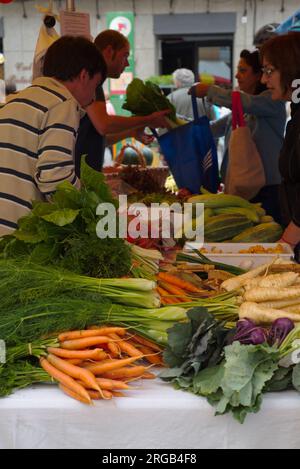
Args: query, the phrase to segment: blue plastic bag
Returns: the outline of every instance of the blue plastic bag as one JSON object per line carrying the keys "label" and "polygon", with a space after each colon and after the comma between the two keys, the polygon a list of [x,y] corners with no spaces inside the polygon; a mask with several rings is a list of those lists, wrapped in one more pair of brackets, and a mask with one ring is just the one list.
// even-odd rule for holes
{"label": "blue plastic bag", "polygon": [[186,188],[194,194],[199,194],[201,185],[210,192],[216,193],[219,186],[219,178],[217,152],[215,142],[210,128],[209,119],[205,116],[199,118],[197,106],[196,98],[192,97],[194,117],[194,121],[182,126],[176,128],[159,137],[158,140],[162,152],[174,178],[178,188]]}

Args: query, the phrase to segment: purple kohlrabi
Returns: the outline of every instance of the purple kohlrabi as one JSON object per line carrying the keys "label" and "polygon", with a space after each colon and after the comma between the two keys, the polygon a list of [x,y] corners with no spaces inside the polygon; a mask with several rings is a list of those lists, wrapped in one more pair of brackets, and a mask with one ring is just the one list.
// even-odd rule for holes
{"label": "purple kohlrabi", "polygon": [[286,318],[282,317],[284,318],[277,319],[272,325],[268,335],[268,344],[271,346],[275,346],[279,347],[285,339],[290,332],[294,329],[294,324],[290,319]]}

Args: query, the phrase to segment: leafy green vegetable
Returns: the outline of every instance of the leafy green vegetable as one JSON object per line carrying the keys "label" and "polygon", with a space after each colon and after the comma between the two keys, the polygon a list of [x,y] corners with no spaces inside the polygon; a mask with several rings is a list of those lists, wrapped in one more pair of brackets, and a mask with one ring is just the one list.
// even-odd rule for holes
{"label": "leafy green vegetable", "polygon": [[130,272],[132,262],[131,249],[122,239],[101,239],[97,237],[96,226],[100,218],[96,213],[97,206],[101,203],[112,203],[116,208],[118,204],[113,197],[109,188],[104,181],[104,175],[95,171],[87,165],[83,158],[81,168],[81,180],[82,186],[80,192],[68,182],[59,183],[51,203],[38,201],[34,202],[32,212],[19,220],[19,229],[9,236],[4,237],[0,243],[0,250],[3,258],[18,258],[23,257],[33,262],[44,264],[50,264],[67,269],[77,273],[102,278],[122,277]]}
{"label": "leafy green vegetable", "polygon": [[169,119],[175,123],[177,123],[176,116],[176,112],[175,108],[165,96],[157,85],[149,81],[144,82],[136,77],[127,87],[126,96],[126,101],[123,106],[123,109],[127,110],[133,113],[133,114],[142,116],[150,114],[157,111],[170,109]]}
{"label": "leafy green vegetable", "polygon": [[70,224],[75,220],[78,215],[80,211],[79,210],[75,210],[64,208],[65,209],[56,210],[49,214],[41,216],[42,219],[59,226],[64,226]]}
{"label": "leafy green vegetable", "polygon": [[[65,254],[59,263],[60,267],[67,269],[79,274],[88,275],[92,277],[113,278],[121,277],[127,275],[131,266],[131,250],[129,245],[124,244],[123,240],[119,239],[101,239],[87,235],[80,236],[67,239],[65,243]],[[120,262],[120,253],[122,253],[122,262]]]}
{"label": "leafy green vegetable", "polygon": [[162,379],[177,382],[177,379],[183,377],[190,380],[191,386],[193,377],[202,369],[216,365],[223,359],[223,348],[228,338],[231,334],[222,324],[215,320],[213,316],[209,314],[206,308],[197,307],[191,309],[187,312],[187,316],[190,321],[186,323],[181,323],[175,324],[168,334],[168,345],[164,353],[164,361],[172,368],[161,374]]}
{"label": "leafy green vegetable", "polygon": [[298,364],[293,368],[292,377],[292,383],[294,388],[299,392],[300,392],[300,364]]}
{"label": "leafy green vegetable", "polygon": [[[279,349],[270,347],[266,344],[260,345],[243,345],[238,342],[234,342],[230,345],[225,345],[232,342],[235,330],[228,331],[203,308],[193,308],[186,313],[190,322],[177,324],[169,331],[168,340],[168,345],[164,353],[164,360],[171,367],[160,375],[162,379],[172,383],[176,389],[184,389],[207,398],[208,402],[214,407],[217,415],[231,412],[235,419],[243,423],[248,413],[259,412],[262,400],[262,394],[268,390],[288,384],[292,375],[288,372],[280,371],[278,363],[280,355]],[[294,381],[298,383],[300,388],[300,366],[298,371],[294,371]]]}
{"label": "leafy green vegetable", "polygon": [[156,84],[157,85],[162,85],[160,86],[166,85],[168,86],[173,85],[174,87],[174,83],[172,75],[161,75],[157,76],[150,76],[147,81],[149,81]]}
{"label": "leafy green vegetable", "polygon": [[160,301],[154,289],[155,283],[149,280],[129,278],[121,279],[111,278],[113,279],[96,278],[75,274],[66,270],[54,268],[50,266],[46,267],[34,263],[12,260],[0,260],[0,296],[2,300],[0,310],[1,314],[5,312],[11,306],[25,305],[38,298],[46,298],[55,297],[62,293],[68,293],[76,291],[83,296],[87,292],[92,292],[100,298],[106,297],[116,303],[147,308],[155,308],[160,306]]}
{"label": "leafy green vegetable", "polygon": [[53,380],[47,372],[40,368],[38,364],[33,364],[28,361],[19,361],[8,366],[4,366],[0,367],[0,396],[2,397],[6,396],[10,394],[15,390],[24,388],[31,385],[35,383],[53,383]]}
{"label": "leafy green vegetable", "polygon": [[225,347],[225,360],[217,367],[200,371],[194,379],[194,391],[199,394],[207,397],[209,402],[216,408],[216,414],[221,415],[228,412],[232,412],[233,416],[241,423],[243,423],[248,413],[258,412],[262,401],[262,393],[265,392],[265,386],[272,378],[278,367],[278,361],[279,353],[277,349],[264,345],[243,345],[235,341],[232,345]]}
{"label": "leafy green vegetable", "polygon": [[271,379],[267,384],[264,390],[264,392],[278,392],[293,388],[292,387],[292,377],[293,369],[291,368],[283,368],[281,367],[277,370],[276,370],[272,378]]}

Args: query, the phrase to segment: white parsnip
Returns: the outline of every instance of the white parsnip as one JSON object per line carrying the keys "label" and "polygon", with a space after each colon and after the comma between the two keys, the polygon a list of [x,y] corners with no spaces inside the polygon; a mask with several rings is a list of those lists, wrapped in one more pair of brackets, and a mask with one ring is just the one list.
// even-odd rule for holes
{"label": "white parsnip", "polygon": [[281,309],[285,309],[288,307],[298,305],[300,302],[299,298],[293,298],[295,299],[279,300],[263,302],[260,302],[259,304],[264,307],[269,308]]}
{"label": "white parsnip", "polygon": [[245,301],[261,303],[267,301],[291,299],[298,298],[300,299],[300,286],[293,286],[295,287],[281,288],[267,288],[257,287],[245,292],[244,297]]}
{"label": "white parsnip", "polygon": [[244,288],[247,290],[249,290],[258,286],[264,277],[260,276],[257,277],[252,279],[247,280],[245,284],[244,283]]}
{"label": "white parsnip", "polygon": [[277,288],[281,288],[288,287],[294,285],[298,278],[299,278],[299,274],[295,272],[284,272],[286,273],[279,274],[275,274],[269,275],[261,279],[259,283],[259,286],[265,288],[263,287],[270,288],[274,287]]}
{"label": "white parsnip", "polygon": [[246,273],[241,275],[224,281],[221,285],[222,288],[227,291],[231,291],[242,287],[246,284],[248,280],[253,279],[261,274],[266,272],[271,265],[278,263],[280,263],[281,259],[275,259],[272,263],[264,264]]}
{"label": "white parsnip", "polygon": [[268,324],[272,324],[276,320],[282,318],[287,318],[294,322],[300,322],[300,315],[295,313],[285,311],[262,307],[262,306],[256,303],[252,302],[245,302],[240,306],[239,311],[239,318],[243,319],[247,318],[252,320],[258,325]]}
{"label": "white parsnip", "polygon": [[297,305],[291,306],[286,307],[284,310],[285,311],[292,313],[298,314],[299,316],[299,322],[300,320],[300,300],[299,303]]}

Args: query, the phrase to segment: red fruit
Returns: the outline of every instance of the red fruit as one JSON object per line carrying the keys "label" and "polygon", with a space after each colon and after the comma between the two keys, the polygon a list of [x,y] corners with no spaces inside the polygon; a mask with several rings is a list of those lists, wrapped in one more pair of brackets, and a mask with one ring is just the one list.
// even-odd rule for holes
{"label": "red fruit", "polygon": [[188,190],[189,189],[184,188],[180,189],[177,193],[177,196],[182,199],[190,197],[193,194]]}

